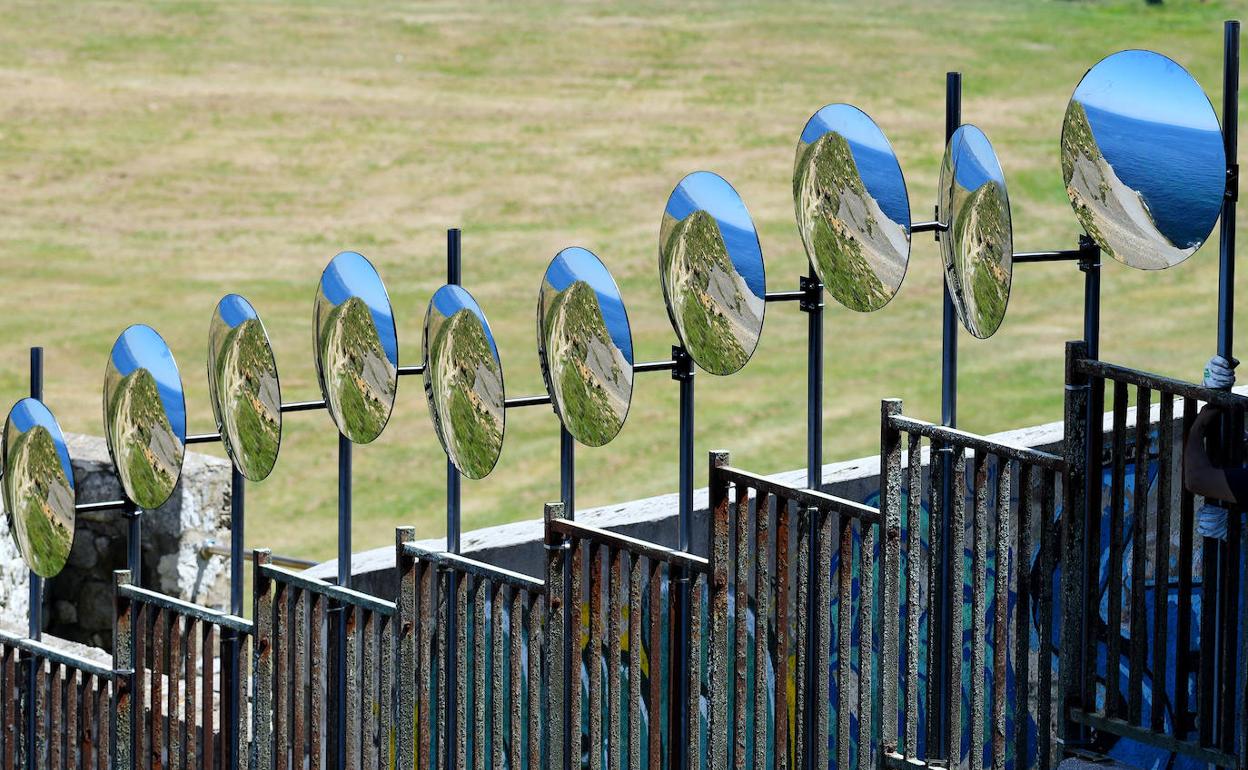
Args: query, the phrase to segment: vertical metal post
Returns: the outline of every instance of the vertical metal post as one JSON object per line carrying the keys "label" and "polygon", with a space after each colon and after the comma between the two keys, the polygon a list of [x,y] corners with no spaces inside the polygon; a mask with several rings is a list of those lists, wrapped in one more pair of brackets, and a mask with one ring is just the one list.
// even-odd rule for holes
{"label": "vertical metal post", "polygon": [[[338,438],[338,566],[337,581],[340,586],[350,587],[352,570],[351,557],[352,503],[352,445],[350,440],[340,432]],[[336,616],[337,641],[334,658],[335,664],[334,710],[336,730],[336,767],[340,770],[347,768],[347,733],[348,717],[346,705],[347,681],[347,637],[348,631],[346,609],[338,604],[330,609]]]}
{"label": "vertical metal post", "polygon": [[142,541],[142,519],[143,511],[135,502],[126,498],[123,514],[128,520],[128,545],[127,568],[131,572],[133,584],[139,587],[143,584],[141,569],[142,563],[141,549]]}
{"label": "vertical metal post", "polygon": [[[1233,361],[1236,203],[1238,191],[1238,149],[1239,21],[1230,20],[1224,23],[1224,61],[1222,129],[1227,168],[1227,181],[1220,218],[1217,352],[1220,356]],[[1216,715],[1212,715],[1214,744],[1233,749],[1235,697],[1233,693],[1236,672],[1225,668],[1227,662],[1233,660],[1234,630],[1239,598],[1237,561],[1231,558],[1231,548],[1238,550],[1240,543],[1219,541],[1205,538],[1204,545],[1206,572],[1201,583],[1215,586],[1218,592],[1215,613],[1214,685]],[[1222,435],[1232,435],[1232,421],[1227,418],[1222,426]],[[1229,515],[1240,516],[1241,511],[1232,509]]]}
{"label": "vertical metal post", "polygon": [[[957,425],[957,318],[947,281],[943,281],[942,342],[942,425],[952,427]],[[945,668],[952,654],[961,654],[960,648],[955,651],[951,634],[946,632],[937,639],[937,649],[930,652],[933,669],[928,681],[943,692],[935,700],[939,712],[928,716],[936,723],[937,746],[950,746],[949,725],[950,700],[961,694],[948,691],[949,683]],[[961,560],[962,554],[953,554],[949,515],[941,516],[942,532],[940,536],[943,551],[940,555],[939,586],[933,587],[933,597],[940,597],[941,629],[953,630],[955,597],[961,597],[961,587],[950,587],[952,561],[956,558]],[[946,100],[945,139],[947,143],[961,124],[961,73],[949,72],[946,77]],[[941,511],[951,511],[953,494],[961,494],[962,479],[954,479],[952,447],[941,447]],[[938,211],[937,219],[943,221],[951,212]],[[959,758],[949,757],[951,765]],[[938,232],[937,237],[949,237]]]}
{"label": "vertical metal post", "polygon": [[[27,664],[26,713],[26,740],[28,767],[34,770],[38,759],[36,745],[38,719],[41,715],[37,713],[35,696],[41,660],[37,655],[29,654]],[[29,583],[28,637],[36,641],[40,640],[42,631],[43,579],[32,570],[29,570]],[[39,401],[43,400],[43,348],[33,346],[30,350],[30,397]]]}
{"label": "vertical metal post", "polygon": [[[231,551],[230,555],[231,595],[231,614],[242,617],[244,610],[243,606],[245,531],[245,480],[240,471],[232,465],[231,478]],[[227,693],[225,703],[225,725],[229,725],[231,737],[237,728],[240,711],[239,662],[239,650],[240,640],[237,630],[225,630],[227,657],[225,661],[225,682]],[[238,740],[230,739],[228,749],[231,767],[238,767]]]}
{"label": "vertical metal post", "polygon": [[[1070,393],[1067,398],[1086,398],[1082,459],[1069,456],[1073,461],[1068,477],[1074,482],[1082,472],[1084,480],[1084,493],[1082,502],[1072,498],[1067,510],[1082,515],[1078,538],[1083,550],[1082,565],[1078,575],[1072,575],[1071,592],[1063,601],[1078,601],[1084,612],[1091,612],[1094,605],[1089,606],[1099,592],[1099,575],[1090,565],[1100,564],[1099,537],[1102,507],[1102,460],[1104,397],[1103,386],[1092,387],[1089,381],[1073,372],[1073,363],[1068,363],[1067,388],[1081,387],[1087,393]],[[1080,260],[1079,267],[1084,274],[1084,300],[1083,347],[1072,351],[1072,362],[1081,358],[1095,359],[1099,357],[1099,342],[1101,283],[1101,250],[1087,234],[1080,236],[1080,248],[1087,255]],[[1063,699],[1087,692],[1086,674],[1090,662],[1082,658],[1094,649],[1094,624],[1084,621],[1082,611],[1077,621],[1069,620],[1063,624],[1077,624],[1079,645],[1067,642],[1061,654],[1072,671],[1072,693],[1063,692]],[[1082,726],[1064,723],[1062,728],[1068,745],[1087,737]],[[1064,711],[1076,705],[1074,701],[1067,700]],[[1073,521],[1067,536],[1074,539]],[[1074,427],[1067,427],[1068,435],[1073,435]],[[1042,629],[1042,633],[1051,633],[1051,629]],[[1091,704],[1079,704],[1087,709]]]}
{"label": "vertical metal post", "polygon": [[[672,570],[675,621],[672,648],[672,690],[669,711],[669,723],[672,733],[670,767],[674,769],[687,768],[690,742],[699,736],[689,734],[689,709],[694,708],[691,700],[699,695],[689,689],[690,655],[690,637],[693,619],[689,574],[682,568]],[[679,384],[679,461],[678,550],[687,551],[691,548],[692,521],[694,430],[694,362],[683,346],[673,346],[672,353],[675,364],[672,376]]]}
{"label": "vertical metal post", "polygon": [[[461,549],[461,475],[448,456],[446,468],[446,499],[447,512],[446,533],[446,550],[458,554]],[[447,232],[447,285],[459,285],[462,279],[461,232],[458,228],[450,228]],[[446,640],[457,640],[457,621],[458,577],[456,572],[452,570],[447,573],[448,583],[446,620],[447,624]],[[444,694],[446,737],[458,735],[457,717],[456,688],[452,684]],[[453,770],[464,770],[456,767],[457,753],[453,737],[445,741],[444,766]],[[446,681],[451,684],[457,681],[457,654],[452,650],[446,659],[447,673]]]}
{"label": "vertical metal post", "polygon": [[[823,344],[823,287],[812,264],[808,276],[802,279],[801,287],[807,295],[801,302],[801,310],[808,315],[807,381],[807,484],[810,489],[818,491],[822,486],[822,438]],[[812,665],[805,666],[806,691],[809,695],[803,701],[804,744],[802,755],[805,759],[806,770],[815,770],[816,743],[819,738],[815,729],[816,719],[816,698],[827,699],[827,692],[820,692],[818,667],[827,665],[823,655],[816,649],[820,631],[814,619],[823,617],[816,603],[825,599],[812,589],[818,584],[819,559],[812,557],[807,560],[807,585],[813,587],[807,594],[810,606],[800,609],[807,614],[805,645]],[[818,532],[821,517],[817,515],[807,516],[807,537],[812,549],[827,546],[819,543]]]}
{"label": "vertical metal post", "polygon": [[570,520],[575,520],[575,449],[574,438],[561,423],[560,430],[560,499],[564,506],[565,516]]}

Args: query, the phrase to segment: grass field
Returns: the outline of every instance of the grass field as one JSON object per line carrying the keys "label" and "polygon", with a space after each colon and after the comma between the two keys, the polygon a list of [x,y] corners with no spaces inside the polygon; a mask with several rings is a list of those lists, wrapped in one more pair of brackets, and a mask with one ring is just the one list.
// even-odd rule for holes
{"label": "grass field", "polygon": [[[694,169],[716,170],[735,186],[756,218],[772,290],[793,289],[807,265],[793,218],[791,174],[798,135],[810,114],[828,102],[851,101],[876,118],[900,156],[916,220],[930,217],[943,141],[944,75],[953,68],[965,75],[963,116],[986,130],[1006,168],[1017,250],[1073,247],[1079,228],[1063,192],[1058,140],[1067,99],[1085,70],[1106,54],[1125,47],[1154,47],[1186,65],[1220,104],[1221,21],[1245,8],[1217,2],[1120,3],[638,4],[359,4],[333,3],[4,3],[0,42],[0,252],[6,312],[0,314],[0,393],[7,405],[26,393],[26,346],[47,347],[46,398],[66,430],[101,434],[101,382],[108,350],[125,325],[143,321],[156,327],[173,348],[186,383],[190,433],[211,428],[205,364],[209,320],[218,297],[233,290],[252,300],[272,336],[286,399],[316,398],[311,303],[322,266],[341,249],[358,249],[376,263],[395,303],[402,363],[417,363],[424,307],[444,275],[444,228],[464,227],[464,281],[485,309],[499,341],[509,396],[541,393],[533,320],[543,269],[559,248],[578,244],[596,251],[614,273],[628,305],[639,362],[667,356],[672,339],[657,274],[657,235],[664,203],[674,184]],[[828,461],[878,452],[879,398],[902,396],[911,415],[939,417],[940,256],[930,236],[918,237],[905,283],[885,310],[864,316],[830,304],[826,319],[826,454]],[[1081,276],[1071,265],[1019,266],[1005,325],[986,343],[962,335],[961,418],[968,430],[991,431],[1061,418],[1063,341],[1080,334]],[[772,305],[755,359],[736,377],[697,376],[697,453],[727,447],[735,462],[764,473],[801,466],[804,456],[804,318],[790,305]],[[1191,379],[1216,343],[1216,244],[1170,272],[1145,274],[1106,260],[1103,353],[1109,359]],[[415,524],[423,537],[442,532],[444,464],[417,379],[404,378],[387,432],[356,452],[355,544],[361,548],[390,544],[396,524]],[[327,414],[290,415],[274,475],[249,489],[248,544],[311,557],[330,557],[335,541],[335,430]],[[666,375],[638,376],[628,424],[611,446],[578,453],[578,502],[585,507],[675,489],[676,387]],[[558,495],[558,425],[548,409],[511,414],[502,459],[491,477],[464,485],[465,529],[541,515],[541,503]]]}

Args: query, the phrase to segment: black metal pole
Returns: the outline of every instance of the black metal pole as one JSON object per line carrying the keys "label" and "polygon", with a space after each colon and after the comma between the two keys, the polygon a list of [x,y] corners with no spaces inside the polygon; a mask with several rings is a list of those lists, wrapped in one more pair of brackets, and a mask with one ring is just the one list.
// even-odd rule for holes
{"label": "black metal pole", "polygon": [[[26,725],[27,766],[34,770],[38,761],[38,756],[35,750],[38,720],[41,716],[35,707],[35,694],[38,682],[39,658],[33,655],[27,660]],[[28,636],[33,640],[37,641],[41,639],[42,621],[43,579],[31,569],[29,575],[29,593]],[[39,401],[43,400],[43,348],[33,346],[30,350],[30,397]]]}
{"label": "black metal pole", "polygon": [[560,432],[560,498],[564,505],[564,514],[567,519],[575,520],[575,445],[573,437],[561,423]]}
{"label": "black metal pole", "polygon": [[133,584],[141,588],[143,583],[141,570],[142,564],[141,548],[142,530],[142,519],[143,511],[135,502],[126,498],[124,513],[128,520],[128,549],[127,566],[132,576]]}
{"label": "black metal pole", "polygon": [[[689,690],[689,666],[699,664],[689,660],[689,639],[693,618],[689,575],[684,569],[673,570],[675,627],[678,632],[673,635],[672,666],[673,675],[669,722],[672,732],[670,768],[688,770],[689,745],[698,736],[688,734],[688,710],[695,707],[692,701],[700,695]],[[694,405],[694,362],[684,347],[675,345],[671,352],[676,365],[671,375],[679,384],[679,436],[678,459],[679,463],[678,550],[687,551],[691,548],[693,504]]]}
{"label": "black metal pole", "polygon": [[[1219,238],[1218,335],[1217,342],[1218,355],[1233,361],[1236,202],[1238,189],[1238,161],[1239,21],[1230,20],[1224,23],[1224,62],[1222,128],[1227,168],[1227,183],[1222,203]],[[1233,691],[1236,672],[1226,668],[1227,662],[1233,660],[1236,622],[1232,622],[1238,611],[1238,560],[1231,558],[1231,549],[1238,551],[1239,543],[1205,538],[1203,546],[1206,571],[1202,583],[1216,586],[1219,595],[1215,604],[1214,641],[1214,702],[1217,714],[1213,715],[1212,734],[1216,744],[1233,750],[1235,708]],[[1232,435],[1232,420],[1225,419],[1222,426],[1222,436]],[[1227,516],[1241,516],[1241,511],[1232,509]],[[1228,523],[1228,532],[1236,532],[1239,528]]]}
{"label": "black metal pole", "polygon": [[[350,440],[340,432],[338,439],[338,585],[350,588],[352,567],[351,563],[352,497],[352,445]],[[336,685],[335,710],[337,739],[336,744],[337,767],[342,770],[347,767],[347,747],[345,739],[348,723],[345,699],[348,684],[346,655],[348,627],[345,607],[338,606],[333,609],[337,614],[338,643],[335,652]]]}
{"label": "black metal pole", "polygon": [[[807,373],[807,486],[817,491],[822,489],[822,449],[823,439],[822,416],[823,378],[823,304],[822,285],[812,264],[809,274],[801,280],[801,287],[806,295],[799,308],[807,314],[808,328]],[[815,664],[806,667],[804,674],[807,692],[811,694],[803,704],[805,725],[815,725],[815,699],[826,695],[817,692],[818,676],[816,666],[823,665],[820,651],[816,651],[817,630],[813,622],[806,624],[805,645],[811,654],[807,657]],[[815,770],[816,738],[814,729],[806,729],[804,733],[804,753],[806,770]],[[807,563],[807,585],[816,586],[818,559],[812,554]],[[807,522],[809,543],[815,548],[818,544],[818,520],[810,516]],[[812,590],[808,595],[810,617],[818,617],[816,603],[821,599]]]}
{"label": "black metal pole", "polygon": [[[461,475],[448,456],[446,468],[446,501],[447,511],[446,534],[446,549],[458,555],[461,549]],[[445,736],[457,736],[457,706],[456,702],[457,654],[447,655],[447,691],[444,695],[446,728]],[[460,285],[462,278],[461,232],[457,227],[447,230],[447,285]],[[447,612],[447,638],[453,646],[457,638],[457,609],[458,585],[457,573],[452,570],[447,573],[448,581]],[[453,770],[465,770],[456,766],[456,748],[453,739],[445,741],[444,766]]]}
{"label": "black metal pole", "polygon": [[[933,596],[940,596],[940,623],[944,632],[937,637],[937,648],[933,657],[932,682],[941,696],[936,699],[937,713],[933,715],[940,747],[949,747],[949,715],[950,701],[954,694],[948,690],[955,684],[948,681],[947,662],[953,654],[961,655],[960,640],[956,651],[953,644],[954,605],[959,603],[952,598],[961,595],[961,587],[950,586],[952,560],[963,556],[952,552],[949,514],[955,489],[960,494],[960,480],[953,479],[953,459],[950,447],[941,447],[942,478],[941,493],[941,526],[940,585],[934,588]],[[947,281],[943,281],[942,340],[942,424],[951,427],[957,426],[957,317]],[[946,145],[961,124],[961,73],[949,72],[946,77],[946,106],[945,137]],[[939,756],[942,748],[928,746],[929,756]],[[950,212],[939,211],[936,219],[941,220],[950,216]],[[948,757],[951,765],[960,758]]]}
{"label": "black metal pole", "polygon": [[[232,465],[231,476],[231,533],[230,568],[231,614],[242,617],[244,610],[243,605],[245,534],[245,480],[240,471]],[[239,639],[237,631],[229,630],[225,632],[226,658],[224,662],[226,718],[225,724],[230,726],[228,734],[232,736],[227,749],[231,767],[239,767],[238,742],[232,732],[238,724],[240,690],[239,685],[238,653]]]}

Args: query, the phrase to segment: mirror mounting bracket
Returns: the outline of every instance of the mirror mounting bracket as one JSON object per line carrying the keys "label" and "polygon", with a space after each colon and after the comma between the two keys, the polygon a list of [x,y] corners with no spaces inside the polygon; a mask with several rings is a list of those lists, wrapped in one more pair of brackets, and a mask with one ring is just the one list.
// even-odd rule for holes
{"label": "mirror mounting bracket", "polygon": [[1228,163],[1226,174],[1227,175],[1226,184],[1225,197],[1232,202],[1237,202],[1239,190],[1239,177],[1240,175],[1238,163]]}

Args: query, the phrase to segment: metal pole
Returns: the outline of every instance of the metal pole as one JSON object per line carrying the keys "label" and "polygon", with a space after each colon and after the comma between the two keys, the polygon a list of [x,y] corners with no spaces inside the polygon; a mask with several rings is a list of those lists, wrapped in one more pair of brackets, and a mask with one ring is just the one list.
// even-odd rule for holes
{"label": "metal pole", "polygon": [[[338,439],[338,585],[350,588],[352,567],[351,561],[352,479],[352,442],[340,432]],[[348,724],[348,718],[345,698],[348,684],[346,655],[348,627],[346,609],[340,605],[333,608],[337,616],[338,641],[335,652],[335,702],[337,767],[341,770],[347,768],[347,746],[345,738]]]}
{"label": "metal pole", "polygon": [[[800,283],[806,295],[799,306],[808,316],[807,380],[807,486],[816,492],[822,488],[822,438],[823,348],[823,307],[822,286],[812,264],[809,273]],[[811,694],[803,703],[804,724],[811,726],[815,724],[815,698],[827,696],[819,693],[817,668],[822,658],[816,653],[818,630],[814,622],[807,622],[804,642],[814,664],[805,668],[806,692]],[[803,731],[804,743],[803,753],[807,770],[815,770],[816,745],[817,737],[812,726]],[[812,556],[807,562],[807,586],[817,586],[818,560]],[[814,547],[818,544],[818,517],[810,516],[807,523],[809,543]],[[805,609],[811,618],[819,617],[818,608],[814,605],[821,599],[813,589],[808,594],[809,607]]]}
{"label": "metal pole", "polygon": [[575,446],[573,437],[561,423],[560,432],[560,498],[564,505],[564,516],[570,520],[575,520]]}
{"label": "metal pole", "polygon": [[[1099,534],[1094,537],[1089,533],[1100,531],[1102,508],[1102,461],[1104,394],[1103,386],[1090,387],[1087,400],[1086,431],[1084,450],[1085,488],[1083,519],[1083,570],[1080,596],[1087,602],[1099,592],[1099,572],[1091,566],[1100,564]],[[1087,234],[1080,236],[1080,246],[1087,254],[1080,260],[1079,267],[1084,274],[1084,311],[1083,334],[1086,356],[1091,359],[1099,358],[1099,341],[1101,286],[1101,250]],[[1094,653],[1093,623],[1086,619],[1080,626],[1081,643],[1080,654],[1086,655]],[[1085,661],[1080,661],[1077,668],[1080,680],[1079,693],[1089,692],[1083,677],[1089,669]],[[1084,739],[1086,731],[1080,727],[1080,737]]]}
{"label": "metal pole", "polygon": [[[1239,22],[1231,20],[1224,23],[1223,137],[1227,168],[1227,183],[1221,210],[1219,248],[1218,327],[1217,350],[1219,355],[1233,361],[1236,203],[1238,190],[1238,148]],[[1202,583],[1216,587],[1219,593],[1215,606],[1214,641],[1214,703],[1217,714],[1213,715],[1212,734],[1215,744],[1230,748],[1235,728],[1230,720],[1234,712],[1234,697],[1231,693],[1236,672],[1222,670],[1231,653],[1228,645],[1234,645],[1233,622],[1238,610],[1237,564],[1230,559],[1230,549],[1240,545],[1206,538],[1203,545],[1206,570]],[[1222,435],[1230,437],[1233,426],[1229,418],[1223,420]],[[1241,511],[1232,509],[1227,515],[1241,516]],[[1230,695],[1231,703],[1224,702],[1223,695]]]}
{"label": "metal pole", "polygon": [[[239,470],[232,465],[231,476],[231,516],[230,585],[231,597],[230,602],[231,614],[242,617],[243,611],[245,517],[244,478]],[[226,710],[224,723],[229,726],[228,731],[223,730],[223,735],[230,735],[228,751],[231,767],[239,767],[238,742],[233,734],[238,724],[240,689],[238,685],[240,673],[238,667],[238,649],[240,642],[237,631],[227,630],[225,638],[226,659],[224,663],[225,679],[224,685]]]}
{"label": "metal pole", "polygon": [[[949,746],[949,709],[952,696],[947,674],[947,662],[953,654],[961,655],[960,641],[955,651],[952,638],[954,617],[962,617],[953,611],[954,597],[961,595],[961,587],[950,586],[952,560],[963,556],[952,552],[949,514],[955,489],[960,495],[961,479],[953,479],[953,459],[950,447],[941,447],[942,479],[941,528],[940,583],[932,595],[940,597],[941,627],[945,631],[938,636],[933,658],[932,682],[940,694],[937,713],[933,715],[940,746]],[[942,346],[942,425],[957,427],[957,317],[947,281],[943,281]],[[946,108],[945,135],[946,145],[961,124],[961,73],[948,71],[946,78]],[[938,756],[939,748],[928,746],[929,755]],[[939,221],[951,213],[940,211],[937,217]],[[949,757],[950,765],[960,758]]]}
{"label": "metal pole", "polygon": [[[698,738],[689,734],[687,714],[689,709],[694,707],[690,700],[698,694],[689,692],[689,666],[698,664],[690,660],[689,639],[692,621],[692,600],[688,573],[683,568],[673,571],[675,607],[675,633],[672,646],[673,676],[669,723],[674,737],[671,746],[670,768],[688,768],[689,744]],[[692,358],[684,347],[674,345],[672,353],[676,365],[671,376],[679,382],[679,439],[678,458],[679,462],[678,549],[687,552],[691,546],[693,504],[694,400],[694,366]]]}
{"label": "metal pole", "polygon": [[135,502],[126,498],[125,503],[124,514],[128,520],[128,548],[127,567],[132,575],[133,584],[142,588],[143,582],[141,572],[142,558],[141,554],[142,522],[143,511]]}
{"label": "metal pole", "polygon": [[[26,715],[26,726],[27,766],[34,770],[39,759],[36,751],[37,727],[40,716],[35,707],[35,697],[41,660],[31,653],[27,662]],[[43,579],[31,569],[29,575],[28,637],[36,641],[41,639],[42,621]],[[33,346],[30,350],[30,397],[39,401],[43,400],[43,348]]]}
{"label": "metal pole", "polygon": [[[446,501],[447,511],[446,534],[446,549],[458,555],[461,549],[461,475],[448,456],[446,468]],[[447,658],[447,691],[444,695],[445,708],[446,736],[457,736],[457,717],[456,690],[458,655],[453,652]],[[460,285],[462,278],[461,232],[457,227],[447,230],[447,284]],[[452,645],[457,637],[457,615],[458,575],[453,569],[447,572],[448,583],[447,608],[447,638]],[[456,767],[456,748],[453,739],[445,741],[444,766],[453,770],[464,770]]]}

